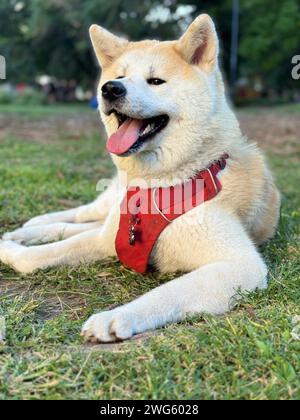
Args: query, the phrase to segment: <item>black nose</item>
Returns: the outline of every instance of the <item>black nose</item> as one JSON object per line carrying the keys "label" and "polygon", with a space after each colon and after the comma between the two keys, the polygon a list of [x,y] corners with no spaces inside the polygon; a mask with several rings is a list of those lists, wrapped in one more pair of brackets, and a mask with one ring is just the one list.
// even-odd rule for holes
{"label": "black nose", "polygon": [[108,82],[102,86],[102,94],[103,98],[108,100],[110,101],[114,101],[125,96],[127,93],[125,86],[120,82],[116,81],[110,81]]}

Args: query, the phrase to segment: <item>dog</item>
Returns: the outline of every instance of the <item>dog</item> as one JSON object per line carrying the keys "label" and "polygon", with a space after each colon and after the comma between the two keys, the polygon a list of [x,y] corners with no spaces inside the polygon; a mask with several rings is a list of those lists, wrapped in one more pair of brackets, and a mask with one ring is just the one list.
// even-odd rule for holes
{"label": "dog", "polygon": [[[231,311],[241,293],[267,288],[267,266],[256,248],[274,236],[278,224],[280,208],[280,196],[261,152],[243,136],[238,122],[227,100],[222,74],[219,65],[219,42],[213,19],[203,13],[188,28],[179,40],[162,42],[156,41],[129,42],[94,24],[89,30],[95,53],[102,70],[98,93],[100,112],[108,134],[107,148],[119,173],[95,202],[75,209],[36,217],[15,232],[5,234],[0,244],[0,260],[21,273],[30,273],[44,268],[98,261],[119,255],[120,260],[127,266],[141,273],[149,264],[162,273],[183,273],[173,280],[121,307],[94,315],[83,325],[82,334],[87,341],[104,343],[129,339],[137,334],[163,327],[198,314],[220,315]],[[159,206],[160,192],[190,184],[194,187],[197,179],[202,182],[202,199],[194,206],[177,214]],[[129,215],[122,212],[134,195],[132,188],[145,194],[155,206],[154,215],[145,214],[140,219],[127,208]],[[143,224],[143,242],[139,237],[139,223]],[[61,240],[53,243],[60,236]]]}

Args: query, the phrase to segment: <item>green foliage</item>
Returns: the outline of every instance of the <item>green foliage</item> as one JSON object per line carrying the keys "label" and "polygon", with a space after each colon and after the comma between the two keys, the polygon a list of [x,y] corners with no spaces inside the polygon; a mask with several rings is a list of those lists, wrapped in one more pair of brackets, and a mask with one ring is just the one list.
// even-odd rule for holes
{"label": "green foliage", "polygon": [[[12,102],[17,105],[43,105],[47,104],[47,97],[42,93],[37,91],[30,88],[27,88],[24,92],[20,93],[16,96],[14,97]],[[1,100],[0,98],[0,102],[1,104]]]}
{"label": "green foliage", "polygon": [[278,3],[271,0],[244,0],[242,3],[242,21],[243,35],[241,39],[240,50],[241,57],[243,60],[243,69],[245,74],[256,74],[264,77],[266,83],[272,86],[286,86],[286,82],[292,82],[291,73],[291,58],[299,52],[300,44],[300,4],[298,0],[282,0]]}
{"label": "green foliage", "polygon": [[23,92],[15,93],[9,93],[5,91],[0,91],[0,105],[4,105],[13,104],[17,106],[30,105],[47,105],[47,97],[43,93],[31,88],[26,88]]}
{"label": "green foliage", "polygon": [[[92,87],[98,72],[97,66],[92,64],[94,60],[87,30],[92,23],[97,23],[120,34],[127,35],[134,40],[145,38],[171,39],[178,36],[194,16],[202,12],[209,12],[216,21],[222,42],[222,53],[225,72],[229,71],[231,31],[232,0],[144,0],[70,0],[66,1],[48,0],[2,0],[0,6],[0,53],[7,58],[7,72],[9,80],[14,82],[25,81],[33,81],[37,74],[49,74],[61,79],[74,79],[87,86]],[[269,0],[241,0],[240,55],[240,75],[261,76],[272,86],[277,88],[291,83],[291,57],[300,51],[300,7],[299,0],[283,0],[276,2]]]}
{"label": "green foliage", "polygon": [[3,105],[11,104],[13,102],[13,98],[12,95],[4,91],[0,91],[0,104]]}

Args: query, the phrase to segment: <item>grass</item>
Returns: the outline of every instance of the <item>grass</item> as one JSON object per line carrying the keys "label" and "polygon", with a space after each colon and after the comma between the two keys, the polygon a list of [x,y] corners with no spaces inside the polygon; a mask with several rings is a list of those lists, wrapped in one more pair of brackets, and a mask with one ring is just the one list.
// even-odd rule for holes
{"label": "grass", "polygon": [[288,104],[276,104],[271,106],[261,103],[263,104],[257,105],[241,106],[239,109],[240,112],[244,112],[249,113],[249,112],[257,114],[257,113],[261,113],[263,111],[270,111],[276,114],[277,112],[298,113],[300,112],[300,103]]}
{"label": "grass", "polygon": [[17,114],[24,115],[30,117],[36,118],[48,115],[58,114],[62,113],[67,114],[86,112],[90,112],[90,107],[87,103],[80,104],[71,104],[67,105],[61,104],[43,106],[37,105],[29,105],[23,106],[25,105],[9,104],[0,104],[0,114]]}
{"label": "grass", "polygon": [[[235,311],[224,317],[196,317],[180,324],[171,326],[144,340],[131,341],[112,348],[103,346],[92,347],[84,345],[79,335],[81,325],[92,313],[129,300],[170,279],[154,275],[143,277],[132,273],[121,267],[117,261],[108,261],[78,268],[53,269],[28,276],[22,276],[0,264],[0,315],[6,319],[7,339],[0,347],[0,399],[248,399],[300,399],[300,342],[292,334],[294,317],[300,314],[299,217],[300,152],[283,158],[273,155],[270,160],[283,194],[283,207],[280,228],[275,239],[265,246],[262,251],[270,266],[270,286],[268,290],[245,296]],[[111,175],[113,169],[97,133],[90,133],[79,141],[73,142],[63,138],[60,143],[47,144],[9,137],[1,140],[0,183],[0,233],[13,229],[36,214],[68,207],[92,200],[96,195],[95,186],[99,178]],[[32,119],[45,111],[37,110],[26,115]]]}

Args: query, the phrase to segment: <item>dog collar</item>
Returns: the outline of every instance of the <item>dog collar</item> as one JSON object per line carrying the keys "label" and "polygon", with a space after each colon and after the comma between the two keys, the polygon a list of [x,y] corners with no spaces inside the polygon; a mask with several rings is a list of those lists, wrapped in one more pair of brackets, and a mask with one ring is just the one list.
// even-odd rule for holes
{"label": "dog collar", "polygon": [[215,162],[208,168],[199,172],[196,176],[185,183],[181,185],[172,186],[167,188],[147,189],[140,189],[139,187],[129,188],[121,205],[121,211],[120,222],[115,244],[117,254],[123,265],[139,273],[143,274],[147,272],[152,251],[159,237],[166,227],[168,226],[176,219],[200,205],[215,198],[223,188],[218,178],[219,172],[225,169],[229,156],[226,154],[219,160]]}

